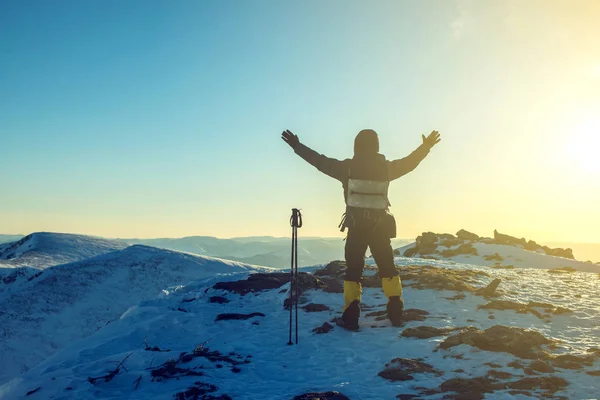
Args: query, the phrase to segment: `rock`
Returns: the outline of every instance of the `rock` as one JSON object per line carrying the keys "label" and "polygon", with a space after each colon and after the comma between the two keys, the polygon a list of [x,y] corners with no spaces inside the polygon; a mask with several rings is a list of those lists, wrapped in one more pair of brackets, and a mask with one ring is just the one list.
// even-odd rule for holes
{"label": "rock", "polygon": [[332,391],[333,392],[328,392],[308,393],[294,397],[293,400],[350,400],[348,397],[338,392]]}
{"label": "rock", "polygon": [[476,308],[481,309],[510,310],[512,310],[522,314],[530,313],[541,319],[545,319],[543,315],[534,308],[544,308],[548,312],[555,315],[558,315],[573,312],[565,307],[556,307],[553,305],[548,303],[530,302],[526,304],[507,300],[493,300],[484,305],[480,305]]}
{"label": "rock", "polygon": [[443,257],[448,258],[453,257],[459,255],[478,255],[477,249],[470,243],[464,243],[466,244],[462,244],[456,249],[449,249],[441,251],[440,254]]}
{"label": "rock", "polygon": [[419,246],[433,244],[437,243],[439,239],[438,235],[432,232],[423,232],[421,236],[417,237],[416,242],[418,247]]}
{"label": "rock", "polygon": [[442,383],[440,387],[441,392],[454,392],[458,393],[457,399],[483,399],[485,393],[492,393],[496,390],[503,388],[502,385],[498,385],[490,377],[477,377],[473,378],[453,378]]}
{"label": "rock", "polygon": [[514,246],[516,245],[520,245],[524,246],[528,243],[527,242],[524,238],[522,239],[518,239],[514,237],[507,235],[499,233],[497,230],[494,230],[494,242],[497,244],[510,245]]}
{"label": "rock", "polygon": [[325,277],[323,276],[332,277],[341,277],[345,274],[346,266],[345,261],[336,260],[331,262],[323,268],[314,272],[314,275],[318,277]]}
{"label": "rock", "polygon": [[507,386],[512,389],[525,390],[535,390],[542,389],[546,390],[551,393],[561,390],[568,386],[568,382],[564,379],[559,377],[553,376],[542,376],[540,377],[526,377],[514,382],[508,382]]}
{"label": "rock", "polygon": [[551,373],[555,372],[555,369],[549,364],[541,360],[538,360],[533,362],[528,366],[533,370],[538,372],[547,373]]}
{"label": "rock", "polygon": [[335,327],[327,322],[326,322],[322,325],[312,330],[317,334],[324,334],[330,332]]}
{"label": "rock", "polygon": [[483,331],[476,329],[463,331],[446,339],[438,347],[442,349],[446,349],[463,344],[466,344],[483,350],[497,352],[504,352],[509,353],[521,358],[530,359],[546,358],[547,353],[541,346],[554,344],[556,342],[545,337],[537,331],[514,327],[508,327],[500,325],[496,325]]}
{"label": "rock", "polygon": [[210,303],[214,303],[221,304],[229,303],[229,301],[227,298],[220,296],[213,296],[209,298],[210,302]]}
{"label": "rock", "polygon": [[487,376],[491,378],[496,379],[506,380],[512,378],[514,375],[510,373],[502,371],[493,370],[489,370],[487,374]]}
{"label": "rock", "polygon": [[246,320],[257,316],[264,317],[265,317],[265,314],[257,312],[249,314],[244,314],[230,313],[220,314],[216,317],[215,321],[230,320]]}
{"label": "rock", "polygon": [[454,327],[439,328],[428,326],[417,326],[419,327],[409,328],[405,329],[400,336],[407,337],[412,337],[422,339],[428,339],[434,337],[442,336],[446,336],[454,332],[459,330],[470,329],[477,329],[472,327],[468,327],[452,328]]}
{"label": "rock", "polygon": [[483,256],[484,259],[488,261],[504,261],[503,257],[501,257],[497,252],[492,255],[487,255]]}
{"label": "rock", "polygon": [[424,289],[447,290],[461,292],[473,292],[477,289],[470,284],[478,281],[474,278],[486,277],[490,275],[482,271],[470,270],[464,270],[445,268],[430,266],[404,266],[398,268],[400,276],[405,286],[412,287],[418,289]]}
{"label": "rock", "polygon": [[395,397],[400,400],[405,400],[418,399],[419,397],[419,395],[409,394],[401,394]]}
{"label": "rock", "polygon": [[467,231],[463,229],[460,229],[456,234],[456,236],[460,239],[473,241],[477,241],[481,238],[478,235]]}
{"label": "rock", "polygon": [[576,370],[581,369],[585,366],[592,366],[594,362],[595,358],[593,355],[587,356],[563,355],[559,355],[551,358],[551,362],[553,366],[559,368]]}
{"label": "rock", "polygon": [[[252,292],[275,289],[279,288],[290,281],[290,273],[258,273],[252,274],[245,280],[229,282],[220,282],[214,285],[212,289],[231,291],[243,295]],[[299,284],[300,294],[309,289],[321,288],[325,285],[312,275],[304,272],[299,272]]]}
{"label": "rock", "polygon": [[501,282],[501,278],[495,278],[489,285],[484,288],[479,289],[475,291],[475,295],[477,295],[487,297],[492,297],[499,294],[494,293]]}
{"label": "rock", "polygon": [[318,312],[329,311],[331,310],[327,305],[321,304],[310,303],[302,307],[306,312]]}
{"label": "rock", "polygon": [[519,369],[523,369],[526,367],[520,361],[516,360],[507,364],[507,366],[512,368]]}
{"label": "rock", "polygon": [[487,362],[489,363],[485,363],[483,364],[492,368],[502,368],[502,365],[495,363]]}
{"label": "rock", "polygon": [[433,366],[413,359],[397,358],[385,364],[385,369],[378,374],[381,377],[387,380],[394,381],[405,381],[414,379],[412,374],[421,373],[434,373],[439,376],[441,373],[433,368]]}
{"label": "rock", "polygon": [[463,239],[453,238],[451,239],[445,239],[441,242],[440,246],[451,247],[458,246],[464,243]]}
{"label": "rock", "polygon": [[574,259],[574,257],[572,249],[568,248],[564,249],[560,248],[550,249],[552,248],[544,248],[544,249],[548,255],[558,257],[566,258],[570,259]]}
{"label": "rock", "polygon": [[600,370],[596,370],[598,371],[589,371],[585,373],[591,376],[600,376]]}
{"label": "rock", "polygon": [[459,293],[456,295],[451,297],[445,298],[448,300],[461,300],[466,298],[465,294],[461,293]]}
{"label": "rock", "polygon": [[416,254],[418,253],[417,247],[415,245],[414,247],[408,248],[403,254],[404,257],[412,257]]}

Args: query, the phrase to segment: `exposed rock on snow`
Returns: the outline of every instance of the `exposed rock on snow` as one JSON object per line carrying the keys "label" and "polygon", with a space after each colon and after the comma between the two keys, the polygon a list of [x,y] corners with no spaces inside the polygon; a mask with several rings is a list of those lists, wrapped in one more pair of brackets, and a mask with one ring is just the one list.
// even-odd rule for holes
{"label": "exposed rock on snow", "polygon": [[413,374],[422,373],[431,373],[439,376],[444,374],[432,367],[432,365],[422,362],[418,360],[401,358],[396,358],[385,364],[385,369],[378,374],[381,377],[387,380],[394,381],[405,381],[414,379]]}
{"label": "exposed rock on snow", "polygon": [[463,330],[468,329],[477,329],[473,327],[452,327],[438,328],[430,326],[417,326],[417,327],[405,329],[400,336],[407,337],[412,337],[422,339],[428,339],[434,337],[447,336],[454,332]]}
{"label": "exposed rock on snow", "polygon": [[489,297],[493,297],[501,295],[496,290],[501,282],[501,278],[495,278],[489,285],[484,288],[479,289],[475,291],[475,294],[478,295],[488,298]]}
{"label": "exposed rock on snow", "polygon": [[476,234],[469,232],[463,229],[460,229],[456,234],[457,238],[465,240],[476,241],[480,239],[480,237]]}
{"label": "exposed rock on snow", "polygon": [[537,331],[525,329],[517,327],[508,327],[500,325],[496,325],[486,330],[466,330],[448,338],[438,346],[442,349],[446,349],[463,344],[473,346],[483,350],[495,352],[504,352],[509,353],[521,358],[529,359],[546,358],[549,354],[541,347],[556,344],[556,341],[545,337]]}
{"label": "exposed rock on snow", "polygon": [[314,331],[311,332],[315,332],[317,334],[324,334],[329,332],[334,329],[334,326],[327,322],[324,323],[324,324],[312,330]]}
{"label": "exposed rock on snow", "polygon": [[[277,289],[290,282],[290,273],[267,273],[251,274],[247,279],[231,282],[219,282],[212,287],[217,290],[223,290],[245,295],[252,292],[258,292],[266,290]],[[319,288],[325,285],[312,275],[301,271],[298,275],[299,295],[305,291],[311,289]]]}
{"label": "exposed rock on snow", "polygon": [[[514,310],[518,313],[523,314],[530,313],[541,319],[546,319],[554,315],[558,315],[570,313],[573,311],[563,307],[557,307],[548,303],[533,302],[525,303],[515,302],[507,300],[494,300],[483,305],[478,306],[478,309],[510,310]],[[541,308],[548,314],[544,315],[539,312],[536,308]]]}
{"label": "exposed rock on snow", "polygon": [[428,259],[445,259],[463,263],[490,266],[510,259],[510,265],[518,267],[543,268],[569,267],[579,271],[594,272],[598,271],[596,265],[575,260],[571,249],[553,248],[540,245],[533,241],[524,239],[519,239],[496,232],[494,238],[482,238],[468,232],[458,231],[458,237],[446,234],[438,234],[431,232],[425,232],[416,238],[416,242],[399,249],[395,252],[405,257],[416,257]]}
{"label": "exposed rock on snow", "polygon": [[348,397],[338,392],[321,392],[317,393],[309,393],[293,397],[293,400],[350,400]]}
{"label": "exposed rock on snow", "polygon": [[470,284],[476,282],[476,277],[489,276],[486,272],[473,270],[441,268],[433,266],[409,266],[409,267],[399,267],[400,276],[406,287],[411,287],[422,290],[427,289],[456,291],[461,292],[474,292],[478,289]]}
{"label": "exposed rock on snow", "polygon": [[307,312],[321,312],[328,311],[332,310],[328,306],[324,304],[320,304],[310,303],[301,308]]}
{"label": "exposed rock on snow", "polygon": [[260,317],[265,317],[265,314],[259,312],[255,312],[255,313],[246,314],[232,313],[218,314],[215,320],[216,321],[237,320],[246,320],[255,317],[259,316]]}

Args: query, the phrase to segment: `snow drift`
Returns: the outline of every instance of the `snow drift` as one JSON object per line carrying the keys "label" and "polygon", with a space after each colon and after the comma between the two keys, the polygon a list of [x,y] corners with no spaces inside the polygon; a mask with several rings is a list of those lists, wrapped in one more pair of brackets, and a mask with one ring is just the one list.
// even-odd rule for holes
{"label": "snow drift", "polygon": [[[136,245],[125,249],[81,261],[49,268],[34,276],[7,296],[0,297],[0,383],[30,368],[65,346],[90,334],[117,319],[127,308],[144,300],[155,298],[162,291],[168,291],[173,286],[185,284],[191,280],[216,275],[258,270],[264,268],[238,263]],[[12,248],[17,250],[27,246],[27,241]],[[83,248],[78,254],[85,254]]]}

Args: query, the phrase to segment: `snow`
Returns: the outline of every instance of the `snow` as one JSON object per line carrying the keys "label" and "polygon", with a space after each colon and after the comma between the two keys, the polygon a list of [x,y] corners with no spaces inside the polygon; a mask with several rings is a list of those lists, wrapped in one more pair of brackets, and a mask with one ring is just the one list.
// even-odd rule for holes
{"label": "snow", "polygon": [[[130,291],[132,301],[145,295],[146,299],[100,330],[64,349],[31,370],[0,387],[0,398],[17,399],[38,388],[28,399],[103,399],[107,398],[154,399],[173,399],[175,393],[194,385],[195,381],[210,382],[234,399],[288,399],[305,392],[337,390],[352,399],[393,399],[399,394],[418,394],[416,387],[435,388],[451,377],[472,377],[485,375],[488,361],[504,365],[500,370],[517,374],[522,372],[505,366],[517,358],[509,354],[482,351],[462,345],[448,350],[433,351],[442,339],[408,339],[399,336],[403,329],[390,327],[389,322],[362,318],[360,332],[352,333],[336,328],[328,334],[316,335],[311,330],[336,316],[342,305],[342,295],[313,290],[306,293],[309,302],[326,304],[332,308],[331,312],[307,313],[301,310],[299,346],[287,346],[289,313],[281,307],[288,294],[273,290],[244,296],[210,289],[216,281],[243,279],[247,272],[194,281],[151,300],[156,290],[143,294]],[[426,321],[407,323],[407,328],[421,325],[457,327],[471,325],[484,329],[497,324],[536,329],[548,337],[562,340],[558,353],[583,353],[590,347],[600,347],[600,329],[597,300],[600,294],[600,281],[597,275],[588,273],[552,274],[537,268],[502,270],[453,262],[400,258],[395,261],[400,265],[432,265],[444,268],[473,269],[486,271],[491,276],[478,278],[482,287],[498,276],[502,279],[501,289],[506,293],[503,299],[544,301],[571,308],[575,313],[555,316],[548,322],[529,314],[517,314],[512,311],[494,311],[495,320],[489,319],[490,311],[476,309],[487,300],[467,293],[464,300],[446,300],[456,292],[424,290],[405,287],[404,296],[407,308],[423,309],[432,313]],[[234,351],[244,357],[251,354],[251,363],[240,367],[240,374],[205,361],[202,377],[185,377],[152,383],[148,368],[177,357],[180,352],[190,352],[199,344],[208,340],[207,346],[224,354]],[[377,376],[386,363],[396,357],[420,358],[444,372],[443,376],[415,373],[413,381],[391,383]],[[102,284],[84,307],[110,304],[138,279],[146,279],[139,273],[133,281],[120,274],[116,265],[107,262],[102,266],[110,268],[111,278],[99,279]],[[572,370],[558,370],[554,375],[568,379],[570,386],[557,394],[573,398],[596,398],[600,388],[597,378]],[[215,321],[216,315],[228,312],[248,313],[261,311],[265,316],[243,321]],[[365,288],[363,296],[364,304],[381,309],[386,301],[380,289]],[[130,354],[124,369],[109,382],[100,381],[93,385],[86,378],[104,375]],[[136,256],[138,272],[154,269],[153,264]],[[513,396],[505,392],[495,392],[487,398],[501,399],[528,398],[522,395]],[[74,282],[68,285],[79,299],[69,307],[75,307],[82,301],[81,288]],[[214,295],[224,296],[231,301],[226,304],[213,304],[207,300]],[[150,345],[171,350],[167,352],[144,351],[144,338]],[[99,265],[90,274],[103,274]],[[140,387],[135,391],[134,382],[141,377]],[[597,361],[589,370],[599,370]],[[442,395],[420,396],[439,399]],[[447,356],[464,355],[460,360]],[[151,252],[146,247],[135,252]],[[150,286],[158,290],[161,285]],[[465,372],[452,372],[460,368]]]}
{"label": "snow", "polygon": [[52,266],[81,260],[110,252],[122,249],[128,246],[125,242],[82,235],[60,233],[38,232],[29,235],[17,241],[0,245],[0,267],[8,268],[25,266],[40,269]]}
{"label": "snow", "polygon": [[[444,257],[440,254],[436,253],[429,255],[439,260],[453,261],[457,263],[470,264],[482,266],[492,266],[498,264],[506,266],[511,265],[517,268],[531,268],[548,269],[568,267],[583,272],[596,272],[600,273],[600,269],[599,265],[588,262],[583,262],[567,258],[552,256],[533,251],[529,251],[516,246],[493,244],[475,242],[471,244],[477,251],[479,255],[459,255],[451,257]],[[493,255],[496,253],[502,257],[504,261],[487,260],[483,257]],[[399,254],[403,254],[407,249],[414,248],[415,242],[398,249]],[[449,247],[438,245],[437,250],[441,251],[449,249],[456,249],[458,246]]]}
{"label": "snow", "polygon": [[144,300],[154,298],[163,290],[168,290],[173,286],[185,284],[192,280],[214,275],[268,269],[234,262],[186,254],[144,246],[136,245],[125,249],[77,262],[48,268],[35,278],[25,281],[10,293],[0,294],[0,382],[4,382],[35,365],[60,349],[88,335],[119,318],[128,308]]}

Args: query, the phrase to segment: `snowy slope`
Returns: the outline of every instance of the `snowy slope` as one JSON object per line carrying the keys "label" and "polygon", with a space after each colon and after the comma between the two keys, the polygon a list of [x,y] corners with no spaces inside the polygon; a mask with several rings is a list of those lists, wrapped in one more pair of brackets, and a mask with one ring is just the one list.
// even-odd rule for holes
{"label": "snowy slope", "polygon": [[22,285],[9,296],[0,297],[0,383],[11,378],[35,365],[63,347],[94,332],[117,318],[129,307],[141,301],[154,298],[162,291],[172,286],[185,284],[191,280],[221,274],[260,269],[249,265],[136,245],[122,250],[77,262],[53,267],[45,270],[38,276]]}
{"label": "snowy slope", "polygon": [[[599,356],[591,365],[575,369],[567,362],[554,367],[544,363],[553,372],[527,372],[518,364],[533,365],[533,361],[503,352],[483,351],[465,344],[445,350],[436,349],[449,335],[424,339],[401,337],[405,329],[424,325],[438,328],[472,326],[483,330],[496,325],[534,329],[548,338],[562,340],[552,354],[589,354],[590,348],[600,348],[600,328],[598,321],[599,280],[595,274],[577,272],[567,276],[550,274],[540,269],[503,270],[430,260],[398,258],[397,264],[431,265],[442,270],[463,271],[476,286],[484,286],[496,277],[502,279],[503,300],[550,302],[570,309],[574,312],[540,318],[532,314],[478,309],[489,300],[468,292],[459,297],[455,291],[427,289],[405,282],[404,298],[407,308],[416,308],[430,312],[425,321],[408,322],[404,328],[392,328],[386,320],[363,316],[359,333],[348,332],[336,327],[328,334],[317,335],[311,330],[338,315],[343,296],[312,289],[305,294],[306,302],[326,304],[332,311],[309,313],[301,310],[299,346],[288,346],[288,312],[281,307],[287,294],[277,289],[244,296],[211,288],[214,283],[224,279],[212,278],[191,284],[170,293],[162,299],[144,302],[128,311],[118,320],[84,340],[62,351],[22,376],[0,387],[0,398],[17,399],[29,393],[28,399],[102,399],[106,398],[155,399],[242,399],[246,400],[289,399],[304,393],[319,391],[339,391],[350,399],[388,399],[417,397],[423,399],[460,398],[484,398],[473,396],[445,397],[439,390],[453,383],[469,390],[481,384],[468,379],[490,376],[519,389],[497,389],[484,395],[491,399],[549,398],[547,391],[521,388],[539,382],[560,387],[554,395],[574,399],[597,398],[600,388],[599,379],[589,374],[600,369]],[[438,373],[412,373],[409,380],[392,382],[377,375],[395,357],[417,359],[430,364]],[[372,311],[383,310],[385,301],[379,288],[364,288],[363,304]],[[225,360],[211,362],[205,357],[194,358],[194,354],[207,355],[203,348],[197,353],[193,350],[206,341],[206,347],[223,355],[231,355],[242,364],[236,366]],[[255,313],[264,313],[243,321],[214,321],[220,313]],[[88,380],[106,375],[124,360],[123,367],[110,379]],[[224,296],[229,302],[225,304],[213,304],[209,298],[216,295]],[[202,388],[213,392],[214,397],[202,397]],[[175,397],[187,389],[189,396]],[[460,386],[454,378],[466,379]],[[559,385],[566,378],[566,386]]]}
{"label": "snowy slope", "polygon": [[28,235],[17,241],[0,245],[0,267],[17,267],[24,266],[41,269],[51,266],[77,261],[125,248],[127,244],[121,241],[98,238],[90,236],[60,233],[39,232]]}
{"label": "snowy slope", "polygon": [[122,249],[128,246],[125,242],[105,239],[82,235],[40,232],[28,235],[15,242],[0,244],[0,299],[14,291],[44,269],[53,266],[77,261]]}
{"label": "snowy slope", "polygon": [[[600,273],[600,265],[589,262],[584,262],[566,258],[548,255],[514,246],[507,245],[479,243],[472,243],[472,245],[477,251],[477,255],[469,254],[460,254],[453,256],[445,257],[441,254],[446,250],[455,250],[458,246],[449,247],[438,245],[434,252],[425,256],[434,259],[452,261],[458,263],[465,263],[483,266],[512,266],[518,268],[531,268],[550,269],[567,267],[584,272],[596,272]],[[397,249],[398,254],[404,254],[406,251],[415,247],[415,242]],[[416,254],[415,258],[422,255]]]}

